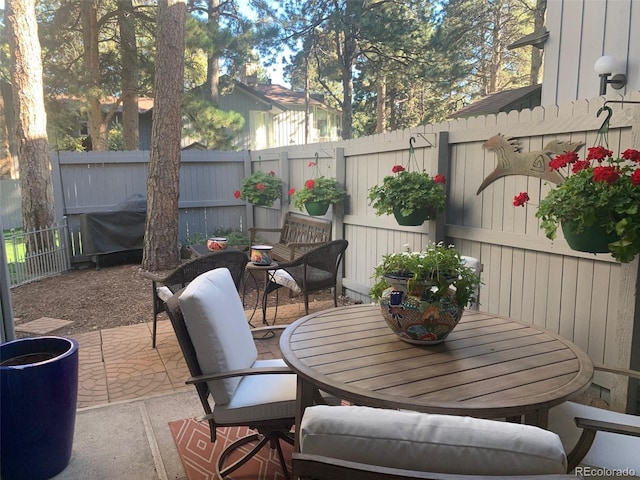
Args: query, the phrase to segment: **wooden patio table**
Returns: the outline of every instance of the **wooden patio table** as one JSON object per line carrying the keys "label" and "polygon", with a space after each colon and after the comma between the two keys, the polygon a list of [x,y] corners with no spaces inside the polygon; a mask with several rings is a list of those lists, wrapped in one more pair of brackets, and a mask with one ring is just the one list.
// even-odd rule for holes
{"label": "wooden patio table", "polygon": [[546,428],[550,408],[585,390],[593,378],[593,364],[587,355],[571,342],[547,330],[496,315],[466,310],[461,321],[442,344],[421,346],[401,341],[387,326],[377,305],[352,305],[322,311],[300,318],[285,329],[280,340],[282,358],[298,374],[296,421],[298,426],[306,407],[312,405],[318,388],[339,398],[359,405],[486,418],[503,418]]}

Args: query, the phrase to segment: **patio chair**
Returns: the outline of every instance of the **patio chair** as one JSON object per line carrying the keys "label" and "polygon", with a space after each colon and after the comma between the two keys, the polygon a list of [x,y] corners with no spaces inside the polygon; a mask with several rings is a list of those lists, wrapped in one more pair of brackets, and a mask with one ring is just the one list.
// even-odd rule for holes
{"label": "patio chair", "polygon": [[[559,435],[566,451],[571,451],[573,455],[569,455],[569,471],[573,470],[579,463],[606,469],[627,468],[636,471],[635,475],[640,475],[640,416],[622,413],[571,401],[568,401],[550,409],[548,428]],[[631,370],[601,365],[595,365],[593,370],[640,380],[640,372]]]}
{"label": "patio chair", "polygon": [[184,263],[167,273],[159,274],[148,272],[144,273],[145,277],[152,280],[153,312],[152,347],[156,348],[157,315],[165,309],[162,301],[158,295],[158,284],[166,286],[173,293],[184,287],[195,278],[204,272],[223,267],[229,269],[235,285],[238,289],[242,280],[246,265],[248,261],[248,257],[246,253],[238,250],[229,249],[194,258]]}
{"label": "patio chair", "polygon": [[[583,457],[585,452],[579,449],[573,450],[567,455],[560,436],[551,431],[522,424],[449,415],[438,415],[365,407],[338,407],[314,406],[306,409],[300,427],[300,452],[293,455],[294,474],[305,480],[327,480],[337,478],[348,478],[352,480],[448,479],[465,480],[484,478],[523,478],[576,478],[579,470],[574,471],[576,456]],[[633,475],[639,450],[635,442],[640,429],[631,427],[625,423],[596,424],[577,419],[589,432],[616,432],[623,442],[616,443],[618,463],[607,467],[597,464],[597,468],[625,469]],[[625,417],[615,417],[617,421],[627,422]],[[594,470],[584,470],[587,476],[594,474]]]}
{"label": "patio chair", "polygon": [[337,306],[337,288],[338,270],[348,244],[348,240],[340,239],[326,243],[307,252],[298,258],[288,263],[280,263],[278,269],[269,273],[262,301],[263,318],[266,318],[266,310],[268,294],[275,291],[281,287],[289,288],[294,294],[302,294],[304,297],[305,313],[309,314],[309,294],[321,290],[333,288],[334,307]]}
{"label": "patio chair", "polygon": [[[212,443],[216,441],[216,427],[246,426],[258,431],[234,442],[225,448],[216,462],[216,471],[220,478],[231,473],[244,464],[267,444],[277,452],[286,479],[290,478],[279,441],[294,442],[290,431],[295,422],[296,377],[281,359],[257,360],[257,349],[251,334],[281,330],[286,326],[273,326],[250,329],[245,316],[241,301],[229,271],[223,267],[200,275],[181,291],[167,298],[170,293],[164,286],[160,294],[166,299],[165,307],[174,329],[191,376],[186,382],[195,386],[209,423]],[[241,459],[227,465],[227,460],[231,454],[247,444],[258,441]],[[211,396],[215,406],[208,401]]]}

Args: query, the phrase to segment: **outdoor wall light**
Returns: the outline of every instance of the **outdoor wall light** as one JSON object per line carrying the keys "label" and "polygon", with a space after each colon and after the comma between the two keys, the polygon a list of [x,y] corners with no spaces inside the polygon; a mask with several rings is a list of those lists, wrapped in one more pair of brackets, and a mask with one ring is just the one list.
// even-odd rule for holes
{"label": "outdoor wall light", "polygon": [[594,69],[600,77],[600,91],[599,95],[606,95],[607,84],[611,84],[612,88],[617,89],[621,89],[626,85],[627,79],[625,74],[616,74],[610,80],[609,77],[616,69],[618,65],[616,59],[610,55],[604,55],[597,60],[594,65]]}

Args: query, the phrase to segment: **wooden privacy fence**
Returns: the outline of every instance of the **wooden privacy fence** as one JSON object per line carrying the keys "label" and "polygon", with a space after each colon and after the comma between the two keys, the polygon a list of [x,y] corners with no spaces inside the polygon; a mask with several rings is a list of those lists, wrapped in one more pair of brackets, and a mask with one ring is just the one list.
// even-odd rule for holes
{"label": "wooden privacy fence", "polygon": [[[342,286],[351,298],[367,302],[373,269],[383,254],[405,248],[420,249],[430,240],[454,244],[463,254],[479,258],[483,266],[480,310],[500,314],[550,329],[571,340],[588,353],[594,362],[636,368],[640,367],[640,323],[636,306],[638,259],[629,264],[617,264],[609,254],[591,255],[570,250],[561,236],[553,242],[546,238],[535,215],[536,206],[552,186],[533,176],[513,175],[498,178],[478,194],[478,187],[503,159],[495,151],[482,148],[485,141],[499,134],[512,139],[518,153],[541,151],[550,141],[584,142],[581,154],[596,143],[602,119],[596,116],[604,101],[603,97],[564,105],[465,119],[346,141],[312,144],[249,152],[183,152],[180,176],[180,239],[195,233],[206,234],[217,228],[280,227],[285,213],[295,210],[287,195],[288,188],[301,188],[313,172],[307,164],[317,161],[321,175],[337,178],[349,192],[345,203],[331,208],[325,218],[333,219],[333,238],[346,238],[350,243],[344,259]],[[81,239],[75,238],[79,214],[108,210],[134,193],[145,194],[147,152],[113,152],[82,154],[62,153],[54,156],[56,212],[69,218],[70,235],[74,238],[74,255],[81,251]],[[393,165],[407,163],[412,136],[419,169],[447,176],[447,207],[444,215],[419,227],[400,227],[391,216],[376,217],[367,200],[368,190],[390,174]],[[270,208],[254,207],[232,197],[244,177],[257,169],[275,172],[283,181],[283,199]],[[627,148],[640,148],[639,105],[610,103],[613,110],[608,137],[609,147],[617,153]],[[526,190],[532,200],[523,208],[513,208],[513,196]],[[640,91],[626,96],[625,100],[640,101]],[[608,390],[615,386],[595,377]],[[626,387],[614,389],[626,395]],[[264,241],[277,241],[265,234]]]}

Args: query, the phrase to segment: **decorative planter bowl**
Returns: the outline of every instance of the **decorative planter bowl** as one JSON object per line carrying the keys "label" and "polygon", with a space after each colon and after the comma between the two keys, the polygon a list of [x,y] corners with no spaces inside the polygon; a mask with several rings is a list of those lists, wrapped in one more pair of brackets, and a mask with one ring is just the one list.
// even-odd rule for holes
{"label": "decorative planter bowl", "polygon": [[228,247],[227,238],[219,237],[215,237],[213,238],[209,238],[207,241],[207,246],[208,250],[213,251],[225,250]]}
{"label": "decorative planter bowl", "polygon": [[461,319],[464,309],[455,303],[431,303],[421,300],[418,296],[409,295],[392,287],[384,291],[380,301],[380,307],[383,318],[394,333],[402,340],[409,343],[423,345],[431,345],[438,344],[444,341]]}
{"label": "decorative planter bowl", "polygon": [[[404,341],[415,344],[428,345],[441,343],[449,334],[458,323],[465,309],[453,301],[433,302],[422,300],[424,294],[434,283],[428,280],[410,282],[410,289],[407,288],[407,281],[409,277],[398,274],[386,274],[385,278],[392,286],[384,291],[380,299],[381,312],[388,326]],[[453,283],[456,278],[451,278],[448,283]]]}
{"label": "decorative planter bowl", "polygon": [[273,247],[268,245],[253,245],[251,248],[251,260],[254,265],[268,265],[272,263],[271,256],[271,251]]}

